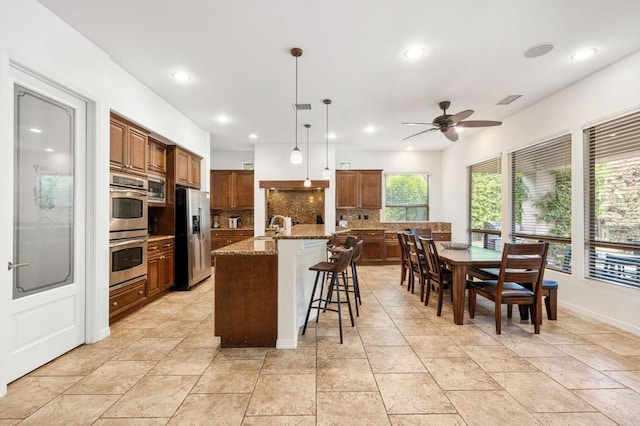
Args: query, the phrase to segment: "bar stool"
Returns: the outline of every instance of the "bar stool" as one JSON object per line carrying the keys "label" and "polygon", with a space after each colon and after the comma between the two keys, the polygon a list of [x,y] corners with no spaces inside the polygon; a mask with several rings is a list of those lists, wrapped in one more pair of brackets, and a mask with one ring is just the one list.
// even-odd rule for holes
{"label": "bar stool", "polygon": [[[340,336],[340,343],[343,344],[342,310],[341,305],[346,303],[348,307],[352,328],[355,325],[350,302],[347,282],[344,274],[351,261],[353,249],[349,248],[341,251],[336,262],[320,262],[310,267],[309,270],[317,272],[305,320],[305,324],[301,335],[305,335],[311,309],[318,309],[318,315],[315,322],[318,322],[320,311],[325,311],[330,310],[338,313]],[[323,298],[324,286],[324,275],[330,273],[330,281],[327,298]],[[346,301],[342,301],[340,297],[340,275],[342,275],[343,281],[342,287],[345,295]],[[321,272],[323,276],[318,297],[314,299]],[[330,297],[335,291],[337,301],[331,301]],[[328,307],[328,303],[336,303],[338,308],[332,308]]]}
{"label": "bar stool", "polygon": [[[361,300],[358,277],[357,273],[356,262],[361,258],[363,244],[364,244],[363,240],[358,240],[354,247],[350,263],[350,275],[347,269],[343,278],[347,284],[347,291],[354,294],[354,301],[356,309],[356,316],[359,316],[359,305],[362,305]],[[327,298],[331,304],[332,302],[332,291],[330,289]],[[331,261],[337,261],[339,255],[335,254],[331,257]],[[351,285],[348,284],[350,279]]]}

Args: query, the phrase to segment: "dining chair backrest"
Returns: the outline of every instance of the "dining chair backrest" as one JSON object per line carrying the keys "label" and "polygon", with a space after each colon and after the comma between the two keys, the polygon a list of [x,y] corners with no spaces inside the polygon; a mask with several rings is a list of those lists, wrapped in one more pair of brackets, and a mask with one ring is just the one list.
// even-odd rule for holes
{"label": "dining chair backrest", "polygon": [[438,254],[436,245],[434,240],[426,238],[420,237],[419,239],[421,243],[424,253],[425,261],[427,272],[430,276],[435,277],[439,280],[442,276],[441,262]]}
{"label": "dining chair backrest", "polygon": [[408,231],[409,232],[415,236],[418,237],[432,238],[432,232],[431,228],[409,228]]}
{"label": "dining chair backrest", "polygon": [[408,248],[407,250],[406,234],[403,232],[398,231],[396,233],[400,247],[402,257],[403,261],[404,262],[408,261],[409,257]]}
{"label": "dining chair backrest", "polygon": [[414,235],[410,233],[405,233],[405,237],[407,249],[412,263],[419,263],[419,256],[417,250],[416,243],[416,239]]}
{"label": "dining chair backrest", "polygon": [[544,271],[548,249],[548,243],[542,242],[540,243],[522,243],[518,244],[506,243],[504,244],[498,283],[497,293],[500,294],[505,282],[512,282],[527,286],[537,295],[540,291],[543,280]]}

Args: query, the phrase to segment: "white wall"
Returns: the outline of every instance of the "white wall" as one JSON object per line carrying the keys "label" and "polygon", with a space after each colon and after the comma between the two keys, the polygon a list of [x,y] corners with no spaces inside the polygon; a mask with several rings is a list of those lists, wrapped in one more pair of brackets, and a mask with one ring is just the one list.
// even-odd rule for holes
{"label": "white wall", "polygon": [[[467,224],[467,197],[466,166],[503,153],[503,170],[507,170],[508,164],[505,154],[518,148],[568,132],[572,134],[573,199],[572,204],[572,268],[573,274],[569,275],[548,271],[545,276],[560,282],[560,304],[640,334],[640,316],[637,311],[640,304],[640,289],[605,283],[584,278],[584,251],[580,249],[585,243],[584,231],[585,227],[583,179],[584,161],[582,129],[594,123],[622,113],[640,109],[640,52],[629,57],[595,74],[506,119],[501,127],[484,130],[444,151],[442,155],[442,177],[450,200],[444,205],[443,215],[452,221],[453,240],[465,240]],[[508,223],[508,198],[503,196],[503,223]],[[507,184],[502,187],[506,194]]]}
{"label": "white wall", "polygon": [[[203,157],[203,181],[208,188],[209,152],[209,135],[111,61],[105,53],[34,0],[0,0],[0,122],[1,142],[0,165],[4,170],[11,170],[13,145],[11,105],[13,89],[9,77],[9,61],[16,61],[81,95],[93,103],[94,109],[89,115],[89,130],[87,196],[87,217],[93,225],[88,229],[87,308],[87,341],[94,341],[108,335],[108,227],[109,113],[111,108]],[[12,241],[11,213],[2,208],[0,212],[0,238],[4,241]],[[11,298],[11,274],[3,274],[0,280],[0,312]],[[0,338],[0,396],[6,391],[3,371],[5,342]],[[11,259],[11,246],[2,243],[0,252],[3,259]],[[11,187],[3,186],[2,199],[12,199]],[[0,323],[0,337],[5,336]]]}
{"label": "white wall", "polygon": [[254,162],[254,151],[217,151],[212,149],[210,155],[210,170],[241,169],[243,162]]}

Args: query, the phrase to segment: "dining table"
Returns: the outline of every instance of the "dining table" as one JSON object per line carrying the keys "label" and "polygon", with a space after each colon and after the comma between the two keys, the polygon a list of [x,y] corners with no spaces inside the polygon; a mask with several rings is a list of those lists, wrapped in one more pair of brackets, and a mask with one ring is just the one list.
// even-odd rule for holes
{"label": "dining table", "polygon": [[462,325],[464,321],[464,311],[465,293],[467,278],[467,272],[469,268],[493,268],[500,267],[502,256],[502,252],[475,246],[471,246],[465,249],[458,249],[444,248],[450,245],[446,242],[441,242],[438,246],[438,254],[442,262],[448,265],[452,272],[452,285],[453,303],[454,323],[458,325]]}

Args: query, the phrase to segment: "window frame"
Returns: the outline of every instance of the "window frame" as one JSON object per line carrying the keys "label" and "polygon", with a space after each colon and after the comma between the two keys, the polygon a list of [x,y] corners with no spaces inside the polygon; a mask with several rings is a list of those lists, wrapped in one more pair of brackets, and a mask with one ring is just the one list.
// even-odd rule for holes
{"label": "window frame", "polygon": [[[424,170],[420,172],[384,172],[383,193],[384,200],[382,212],[383,222],[390,223],[424,223],[429,222],[430,214],[430,174]],[[418,176],[425,179],[427,185],[426,204],[399,204],[389,205],[387,202],[388,199],[387,194],[387,176]],[[407,220],[407,208],[426,208],[426,220]],[[391,220],[387,218],[387,207],[397,208],[400,207],[405,209],[405,220]]]}
{"label": "window frame", "polygon": [[[501,238],[502,234],[502,202],[503,198],[502,189],[502,184],[504,177],[502,169],[502,153],[481,161],[467,166],[467,223],[468,221],[467,231],[468,243],[474,244],[474,234],[479,235],[478,241],[482,241],[482,247],[487,248],[491,248],[490,239],[494,245],[492,249],[498,251],[502,250]],[[494,230],[483,228],[474,228],[472,218],[473,206],[473,177],[474,173],[491,172],[491,169],[495,169],[500,176],[500,199],[498,204],[500,207],[500,229]]]}

